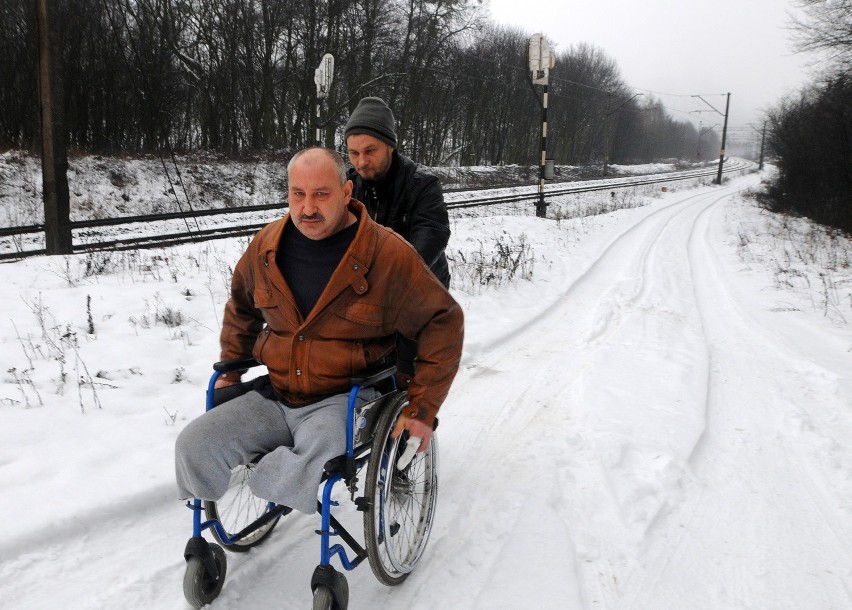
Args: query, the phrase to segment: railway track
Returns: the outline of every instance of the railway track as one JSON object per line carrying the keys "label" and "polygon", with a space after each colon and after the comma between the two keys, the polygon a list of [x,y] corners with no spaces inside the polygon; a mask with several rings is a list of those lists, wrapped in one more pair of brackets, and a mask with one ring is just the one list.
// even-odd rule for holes
{"label": "railway track", "polygon": [[[281,206],[276,204],[193,211],[189,213],[171,213],[71,222],[73,252],[109,250],[115,251],[161,247],[221,238],[253,235],[263,226],[281,215]],[[587,181],[568,185],[548,184],[545,193],[545,201],[561,196],[598,191],[605,191],[704,178],[715,176],[718,170],[713,167],[671,173]],[[540,196],[536,185],[510,188],[503,187],[489,190],[445,192],[449,213],[496,205],[521,205],[538,201]],[[46,253],[43,244],[44,225],[29,225],[0,229],[0,262],[17,260]],[[747,171],[755,167],[754,163],[739,159],[731,159],[724,166],[723,173]],[[530,214],[535,211],[530,205]]]}

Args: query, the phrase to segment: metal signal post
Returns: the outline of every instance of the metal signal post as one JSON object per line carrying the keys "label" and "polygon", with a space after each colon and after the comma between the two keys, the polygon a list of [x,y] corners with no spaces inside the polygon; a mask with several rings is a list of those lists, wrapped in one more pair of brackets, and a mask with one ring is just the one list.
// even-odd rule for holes
{"label": "metal signal post", "polygon": [[536,207],[536,213],[537,217],[546,217],[546,203],[544,199],[544,188],[545,182],[547,139],[547,118],[548,96],[548,84],[543,85],[542,110],[541,154],[540,161],[539,186],[539,201]]}
{"label": "metal signal post", "polygon": [[545,217],[547,205],[544,198],[547,140],[547,116],[549,72],[555,63],[555,57],[546,38],[541,34],[534,34],[529,40],[529,64],[533,85],[543,85],[543,93],[541,102],[542,109],[541,151],[540,162],[539,185],[539,199],[536,205],[536,217]]}

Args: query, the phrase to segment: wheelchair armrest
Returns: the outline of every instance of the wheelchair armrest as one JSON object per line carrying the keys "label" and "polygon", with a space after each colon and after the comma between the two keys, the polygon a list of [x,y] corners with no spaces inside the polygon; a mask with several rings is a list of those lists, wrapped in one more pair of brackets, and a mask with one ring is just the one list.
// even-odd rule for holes
{"label": "wheelchair armrest", "polygon": [[247,358],[237,359],[217,362],[213,365],[213,369],[221,373],[225,373],[237,371],[243,371],[262,364],[252,357]]}
{"label": "wheelchair armrest", "polygon": [[396,365],[383,365],[380,366],[373,369],[369,369],[357,376],[350,378],[350,383],[361,387],[372,386],[378,382],[388,378],[395,374],[397,370]]}

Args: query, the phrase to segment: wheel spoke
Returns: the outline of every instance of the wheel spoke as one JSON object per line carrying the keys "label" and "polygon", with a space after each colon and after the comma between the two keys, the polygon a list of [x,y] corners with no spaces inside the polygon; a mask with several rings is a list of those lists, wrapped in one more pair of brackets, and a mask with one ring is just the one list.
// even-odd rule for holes
{"label": "wheel spoke", "polygon": [[[205,513],[209,519],[218,520],[230,536],[242,531],[247,527],[255,522],[275,506],[256,496],[250,491],[248,483],[252,475],[254,466],[250,464],[236,468],[232,471],[229,487],[225,495],[219,500],[215,502],[205,502]],[[259,544],[265,539],[275,526],[279,519],[273,519],[233,544],[228,544],[221,539],[216,529],[211,530],[215,538],[227,549],[231,551],[243,552]]]}

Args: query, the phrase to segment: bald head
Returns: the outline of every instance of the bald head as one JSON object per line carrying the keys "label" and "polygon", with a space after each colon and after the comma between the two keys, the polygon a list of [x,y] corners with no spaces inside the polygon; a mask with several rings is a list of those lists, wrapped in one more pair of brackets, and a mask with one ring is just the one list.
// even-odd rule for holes
{"label": "bald head", "polygon": [[288,181],[293,167],[296,163],[319,164],[329,162],[334,166],[339,178],[341,186],[347,181],[345,164],[341,156],[334,151],[324,147],[309,147],[298,151],[291,159],[287,165]]}
{"label": "bald head", "polygon": [[333,151],[318,146],[299,151],[288,164],[288,199],[291,219],[302,234],[311,239],[318,240],[328,237],[353,224],[356,220],[355,216],[349,211],[348,206],[352,192],[352,182],[346,179],[345,166],[340,156]]}

